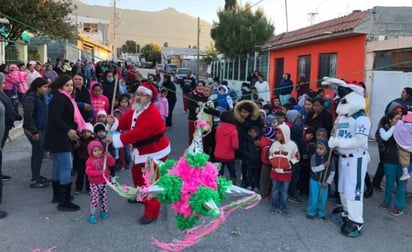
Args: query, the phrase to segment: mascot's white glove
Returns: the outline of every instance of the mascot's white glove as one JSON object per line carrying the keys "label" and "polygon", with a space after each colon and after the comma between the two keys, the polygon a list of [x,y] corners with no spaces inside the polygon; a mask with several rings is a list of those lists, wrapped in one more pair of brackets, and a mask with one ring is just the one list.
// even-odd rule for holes
{"label": "mascot's white glove", "polygon": [[284,173],[284,169],[279,168],[275,168],[275,172],[278,173],[283,174]]}
{"label": "mascot's white glove", "polygon": [[328,142],[329,148],[331,148],[331,149],[339,146],[339,139],[335,137],[330,137],[329,141]]}

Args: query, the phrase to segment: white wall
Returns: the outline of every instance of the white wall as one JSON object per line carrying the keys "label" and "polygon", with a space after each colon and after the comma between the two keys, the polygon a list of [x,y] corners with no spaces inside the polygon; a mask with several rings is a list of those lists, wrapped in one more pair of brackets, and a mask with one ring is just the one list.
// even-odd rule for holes
{"label": "white wall", "polygon": [[393,100],[400,97],[401,92],[403,88],[408,86],[412,86],[412,73],[408,73],[399,71],[372,71],[372,75],[370,97],[370,109],[369,113],[372,124],[372,128],[370,133],[370,137],[375,138],[374,135],[379,121],[384,114],[384,111],[388,103]]}

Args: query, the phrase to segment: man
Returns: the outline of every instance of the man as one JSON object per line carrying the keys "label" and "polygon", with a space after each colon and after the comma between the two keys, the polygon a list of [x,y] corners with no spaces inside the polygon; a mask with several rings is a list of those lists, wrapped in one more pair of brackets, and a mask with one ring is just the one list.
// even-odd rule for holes
{"label": "man", "polygon": [[192,76],[192,72],[190,71],[188,71],[186,75],[183,79],[181,85],[181,86],[183,93],[183,97],[184,113],[187,113],[188,109],[188,99],[189,93],[193,91],[196,87],[196,81],[194,77]]}
{"label": "man", "polygon": [[[129,110],[121,118],[108,117],[108,123],[112,125],[112,130],[125,130],[126,132],[118,135],[108,136],[107,141],[112,141],[115,148],[120,148],[130,144],[134,145],[132,155],[134,162],[132,169],[133,182],[136,187],[145,185],[142,170],[148,158],[165,161],[171,150],[169,140],[164,133],[166,129],[164,122],[159,112],[154,103],[158,93],[157,88],[152,84],[148,82],[143,82],[138,88],[135,94],[136,100],[133,106],[133,110]],[[160,207],[160,202],[154,197],[143,202],[145,207],[143,218],[140,218],[139,223],[143,225],[148,224],[156,220],[159,215]]]}

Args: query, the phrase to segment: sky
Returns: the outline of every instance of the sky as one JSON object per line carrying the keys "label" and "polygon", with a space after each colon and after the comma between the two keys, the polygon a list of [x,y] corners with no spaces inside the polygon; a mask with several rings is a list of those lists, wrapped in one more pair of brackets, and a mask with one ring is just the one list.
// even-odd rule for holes
{"label": "sky", "polygon": [[[377,6],[412,6],[412,0],[315,0],[238,0],[238,4],[243,5],[248,2],[255,8],[262,8],[265,14],[275,27],[275,33],[279,34],[288,30],[290,31],[311,25],[311,22],[317,23],[349,14],[354,10],[365,10]],[[134,9],[146,11],[157,11],[172,7],[178,11],[196,17],[198,17],[211,23],[218,20],[216,13],[218,9],[224,7],[225,0],[125,0],[117,0],[117,4],[118,8],[129,9]],[[84,3],[92,5],[113,6],[113,0],[82,0]],[[317,13],[312,19],[310,13]],[[286,25],[286,8],[287,14],[288,25]]]}

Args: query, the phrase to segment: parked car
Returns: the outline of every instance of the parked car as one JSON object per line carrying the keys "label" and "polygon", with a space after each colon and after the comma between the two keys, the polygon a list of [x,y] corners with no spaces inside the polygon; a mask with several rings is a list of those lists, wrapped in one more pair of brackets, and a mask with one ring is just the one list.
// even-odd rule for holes
{"label": "parked car", "polygon": [[174,72],[176,72],[176,71],[178,68],[176,64],[166,64],[165,67],[165,73],[170,74]]}
{"label": "parked car", "polygon": [[[176,83],[181,84],[183,79],[187,74],[189,71],[193,71],[191,69],[187,68],[177,68],[175,73],[176,79]],[[197,78],[193,75],[195,79]]]}

